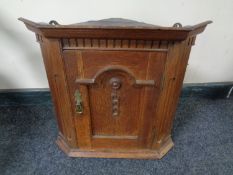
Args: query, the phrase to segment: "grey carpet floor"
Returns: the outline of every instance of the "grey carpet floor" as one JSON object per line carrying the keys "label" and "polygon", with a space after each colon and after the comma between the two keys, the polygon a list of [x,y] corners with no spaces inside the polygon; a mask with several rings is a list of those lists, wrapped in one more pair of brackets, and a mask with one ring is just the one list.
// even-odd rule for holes
{"label": "grey carpet floor", "polygon": [[159,174],[163,175],[167,174],[204,175],[233,175],[233,98],[227,99],[214,99],[186,97],[181,99],[176,114],[172,137],[176,146],[161,160],[141,160],[119,159],[72,158],[67,157],[64,153],[59,150],[55,142],[57,131],[56,123],[52,106],[40,105],[0,107],[0,175],[25,175],[29,174],[42,175],[79,175],[88,174],[95,175],[100,174],[115,175],[151,175]]}

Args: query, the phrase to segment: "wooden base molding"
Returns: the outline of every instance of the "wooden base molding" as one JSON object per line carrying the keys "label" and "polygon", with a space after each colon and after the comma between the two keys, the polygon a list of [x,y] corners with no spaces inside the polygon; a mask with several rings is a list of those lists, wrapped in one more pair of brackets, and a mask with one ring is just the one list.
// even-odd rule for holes
{"label": "wooden base molding", "polygon": [[56,142],[60,149],[66,154],[71,157],[77,157],[96,158],[120,158],[139,159],[161,159],[164,155],[165,157],[166,153],[174,146],[174,144],[171,138],[172,137],[169,137],[159,150],[154,150],[149,149],[131,150],[133,151],[125,150],[117,150],[113,149],[103,150],[105,149],[97,150],[83,150],[70,148],[69,144],[68,146],[63,136],[59,135]]}

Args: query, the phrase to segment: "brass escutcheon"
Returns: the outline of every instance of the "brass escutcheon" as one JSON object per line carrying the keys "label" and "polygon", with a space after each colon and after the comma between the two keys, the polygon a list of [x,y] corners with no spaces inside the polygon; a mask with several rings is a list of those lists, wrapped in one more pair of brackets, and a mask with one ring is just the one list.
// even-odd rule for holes
{"label": "brass escutcheon", "polygon": [[76,109],[76,113],[81,114],[83,114],[83,106],[82,97],[80,91],[78,89],[75,91],[75,95]]}

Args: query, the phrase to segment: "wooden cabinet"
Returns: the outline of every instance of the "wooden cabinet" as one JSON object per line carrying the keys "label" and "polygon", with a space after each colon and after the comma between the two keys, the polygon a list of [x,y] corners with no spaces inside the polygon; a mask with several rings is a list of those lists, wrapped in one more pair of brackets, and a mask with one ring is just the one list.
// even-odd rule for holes
{"label": "wooden cabinet", "polygon": [[61,25],[54,21],[49,24],[43,23],[36,23],[20,18],[26,25],[28,29],[36,33],[37,40],[40,44],[50,87],[56,111],[56,115],[59,127],[59,134],[57,142],[60,148],[70,156],[81,157],[139,158],[160,158],[172,148],[171,131],[173,119],[178,100],[191,47],[194,43],[197,34],[202,32],[210,21],[191,26],[183,26],[176,24],[172,27],[163,27],[121,19],[111,19],[81,23],[70,25]]}

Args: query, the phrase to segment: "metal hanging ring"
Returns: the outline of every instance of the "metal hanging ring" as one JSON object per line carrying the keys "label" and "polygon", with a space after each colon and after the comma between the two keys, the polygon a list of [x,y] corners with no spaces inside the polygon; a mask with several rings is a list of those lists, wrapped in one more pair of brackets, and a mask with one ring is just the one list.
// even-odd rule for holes
{"label": "metal hanging ring", "polygon": [[52,20],[48,23],[51,25],[59,25],[59,23],[57,21],[53,20]]}
{"label": "metal hanging ring", "polygon": [[175,23],[173,26],[173,27],[180,28],[182,27],[182,24],[180,23]]}

